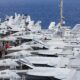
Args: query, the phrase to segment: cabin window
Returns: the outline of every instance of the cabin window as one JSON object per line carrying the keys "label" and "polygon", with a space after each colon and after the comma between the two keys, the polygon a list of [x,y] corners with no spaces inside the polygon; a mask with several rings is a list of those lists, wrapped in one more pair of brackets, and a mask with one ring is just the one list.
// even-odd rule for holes
{"label": "cabin window", "polygon": [[7,78],[5,79],[3,80],[11,80]]}
{"label": "cabin window", "polygon": [[32,69],[28,66],[24,65],[22,65],[22,69],[24,70],[28,69]]}
{"label": "cabin window", "polygon": [[9,69],[11,67],[7,66],[0,66],[0,70]]}
{"label": "cabin window", "polygon": [[[36,66],[36,67],[53,67],[53,66],[47,65],[47,64],[34,64],[34,66]],[[54,66],[54,67],[56,67]]]}

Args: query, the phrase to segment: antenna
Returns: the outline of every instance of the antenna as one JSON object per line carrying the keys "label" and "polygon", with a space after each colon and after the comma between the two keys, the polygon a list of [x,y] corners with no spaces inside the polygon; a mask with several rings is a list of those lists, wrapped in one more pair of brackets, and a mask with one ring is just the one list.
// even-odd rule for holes
{"label": "antenna", "polygon": [[63,13],[63,0],[60,0],[60,27],[62,27],[63,23],[63,18],[64,20]]}

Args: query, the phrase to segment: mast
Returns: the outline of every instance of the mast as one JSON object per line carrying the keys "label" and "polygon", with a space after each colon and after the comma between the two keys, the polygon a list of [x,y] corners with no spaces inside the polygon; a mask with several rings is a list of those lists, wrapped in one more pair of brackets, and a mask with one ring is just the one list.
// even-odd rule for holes
{"label": "mast", "polygon": [[62,27],[63,23],[63,17],[64,19],[63,14],[63,0],[60,0],[60,27]]}

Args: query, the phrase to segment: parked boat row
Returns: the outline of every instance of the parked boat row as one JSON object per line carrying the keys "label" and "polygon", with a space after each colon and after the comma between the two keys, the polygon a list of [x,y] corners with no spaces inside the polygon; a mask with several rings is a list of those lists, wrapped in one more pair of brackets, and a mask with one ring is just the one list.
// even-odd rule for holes
{"label": "parked boat row", "polygon": [[[0,27],[0,35],[1,33],[0,40],[0,52],[1,56],[0,61],[0,79],[7,80],[5,79],[14,80],[29,80],[29,77],[33,78],[30,80],[34,80],[35,77],[35,79],[38,77],[43,78],[47,77],[46,78],[54,80],[80,80],[79,76],[80,72],[80,34],[80,24],[78,24],[71,29],[70,27],[65,26],[59,27],[61,26],[60,23],[56,24],[54,23],[56,22],[51,22],[48,29],[42,29],[40,23],[42,22],[40,21],[39,21],[35,23],[34,22],[31,18],[30,16],[21,15],[16,13],[15,12],[15,16],[10,16],[3,22],[1,22]],[[2,49],[3,48],[5,49]]]}

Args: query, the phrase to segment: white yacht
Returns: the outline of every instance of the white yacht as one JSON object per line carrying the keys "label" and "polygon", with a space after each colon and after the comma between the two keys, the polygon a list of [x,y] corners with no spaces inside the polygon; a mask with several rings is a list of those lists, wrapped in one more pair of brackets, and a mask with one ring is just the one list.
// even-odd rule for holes
{"label": "white yacht", "polygon": [[[63,21],[64,23],[63,16],[63,12],[62,8],[63,8],[62,0],[60,0],[60,21],[57,25],[55,22],[51,22],[48,28],[49,29],[42,29],[41,25],[41,21],[34,22],[29,15],[27,16],[15,13],[15,16],[8,16],[4,22],[1,22],[0,29],[0,33],[2,36],[0,37],[0,41],[7,42],[12,42],[14,43],[18,41],[18,45],[14,45],[6,49],[7,53],[4,57],[0,59],[0,80],[4,80],[8,79],[13,80],[26,80],[30,75],[31,79],[33,77],[37,78],[36,77],[40,78],[43,77],[48,77],[48,79],[57,80],[80,80],[80,76],[79,78],[80,72],[80,28],[80,24],[77,24],[72,30],[71,28],[67,26],[63,26]],[[0,47],[0,53],[3,54],[4,54],[3,50],[1,48],[1,44]],[[4,46],[5,48],[5,43]],[[44,80],[46,80],[45,78]],[[8,69],[10,70],[7,70]]]}
{"label": "white yacht", "polygon": [[[38,76],[37,77],[43,76],[44,77],[48,77],[52,79],[53,80],[53,79],[55,80],[59,79],[60,80],[75,80],[74,77],[75,79],[76,70],[72,69],[62,68],[58,68],[44,67],[36,67],[30,70],[28,70],[27,74],[33,76],[34,77]],[[53,78],[57,78],[55,79]]]}

